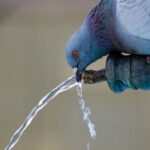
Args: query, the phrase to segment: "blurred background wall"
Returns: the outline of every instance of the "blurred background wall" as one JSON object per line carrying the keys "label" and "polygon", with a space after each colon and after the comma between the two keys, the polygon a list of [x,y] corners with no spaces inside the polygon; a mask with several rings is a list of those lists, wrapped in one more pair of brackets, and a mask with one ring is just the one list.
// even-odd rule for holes
{"label": "blurred background wall", "polygon": [[[38,101],[42,97],[50,90],[73,74],[72,70],[68,65],[65,59],[64,50],[66,42],[70,36],[80,25],[85,17],[93,6],[97,4],[99,0],[0,0],[0,149],[3,149],[16,129],[26,117],[29,112]],[[95,123],[98,137],[91,145],[91,150],[149,150],[150,148],[150,92],[136,91],[129,90],[121,94],[116,94],[112,93],[105,82],[97,85],[84,85],[84,98],[87,104],[92,109],[92,121]],[[75,88],[60,95],[44,109],[40,113],[33,122],[14,149],[15,150],[75,150],[86,149],[86,145],[90,138],[87,127],[82,120],[82,113],[79,106]],[[105,58],[90,67],[93,68],[99,68],[104,66]]]}

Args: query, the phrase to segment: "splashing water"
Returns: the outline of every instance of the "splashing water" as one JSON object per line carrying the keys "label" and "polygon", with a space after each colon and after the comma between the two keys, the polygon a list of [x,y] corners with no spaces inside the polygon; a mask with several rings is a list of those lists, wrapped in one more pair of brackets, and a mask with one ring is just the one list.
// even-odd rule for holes
{"label": "splashing water", "polygon": [[[77,84],[77,95],[78,93],[79,102],[81,109],[83,113],[83,121],[85,121],[89,129],[89,132],[92,139],[95,140],[96,138],[96,133],[95,126],[92,122],[89,116],[90,114],[91,116],[91,111],[89,107],[87,107],[84,100],[83,99],[82,88],[82,84],[83,83],[79,82]],[[87,150],[90,150],[90,143],[88,143],[87,146]]]}
{"label": "splashing water", "polygon": [[[90,134],[93,140],[94,139],[96,138],[96,132],[94,124],[91,121],[89,117],[89,116],[91,113],[90,109],[88,107],[87,108],[83,99],[82,92],[82,84],[76,82],[75,76],[73,76],[69,78],[55,88],[40,100],[38,104],[34,107],[25,119],[23,123],[21,125],[16,131],[11,138],[9,143],[5,148],[4,150],[12,150],[13,148],[17,143],[21,137],[24,132],[31,123],[36,116],[37,116],[38,112],[42,109],[53,99],[60,93],[68,90],[76,86],[77,86],[77,91],[79,99],[79,104],[80,102],[81,109],[83,112],[83,119],[86,123],[89,129]],[[87,146],[87,150],[91,149],[90,148],[90,144],[88,142]]]}
{"label": "splashing water", "polygon": [[77,84],[77,93],[79,98],[79,102],[81,109],[83,112],[83,121],[85,121],[89,129],[89,134],[90,132],[91,137],[93,140],[96,139],[96,133],[95,126],[92,122],[89,116],[91,113],[91,112],[90,108],[87,107],[84,100],[83,101],[82,88],[82,84],[83,83],[79,82]]}
{"label": "splashing water", "polygon": [[24,132],[31,123],[34,118],[35,118],[39,111],[45,107],[48,103],[60,93],[70,89],[77,85],[76,81],[74,76],[73,76],[69,78],[55,88],[40,100],[38,104],[33,108],[24,121],[21,125],[16,131],[13,135],[10,140],[10,143],[6,146],[4,150],[12,150],[12,149],[17,143],[21,137]]}

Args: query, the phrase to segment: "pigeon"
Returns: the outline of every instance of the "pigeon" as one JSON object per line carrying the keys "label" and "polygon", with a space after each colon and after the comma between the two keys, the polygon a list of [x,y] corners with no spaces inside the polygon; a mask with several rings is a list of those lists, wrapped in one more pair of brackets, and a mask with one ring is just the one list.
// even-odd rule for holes
{"label": "pigeon", "polygon": [[106,55],[113,53],[122,53],[142,55],[147,55],[147,59],[150,60],[150,45],[150,0],[101,0],[90,12],[83,22],[83,23],[79,28],[70,38],[67,43],[65,51],[67,60],[69,64],[76,72],[76,79],[78,82],[82,80],[82,75],[86,68],[92,63]]}

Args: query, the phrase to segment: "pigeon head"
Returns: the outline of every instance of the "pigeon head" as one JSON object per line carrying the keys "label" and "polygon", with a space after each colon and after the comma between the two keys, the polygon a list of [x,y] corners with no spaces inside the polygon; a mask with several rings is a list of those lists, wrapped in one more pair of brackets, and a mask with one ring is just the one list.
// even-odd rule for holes
{"label": "pigeon head", "polygon": [[[107,29],[109,26],[109,14],[108,16],[103,14],[104,9],[108,7],[103,7],[102,3],[100,3],[100,4],[93,8],[79,29],[79,30],[76,31],[69,40],[66,47],[66,57],[69,64],[72,68],[76,68],[76,77],[77,81],[80,81],[82,77],[82,73],[87,67],[89,65],[93,62],[105,55],[109,53],[110,51],[114,49],[114,47],[110,39],[109,38],[108,30]],[[102,6],[101,8],[99,7]]]}
{"label": "pigeon head", "polygon": [[93,62],[105,55],[109,53],[110,51],[114,49],[114,47],[108,35],[109,27],[111,27],[110,19],[108,11],[109,8],[106,2],[111,2],[106,0],[102,0],[97,6],[92,9],[87,17],[79,29],[72,36],[69,40],[66,47],[66,57],[69,64],[72,68],[76,68],[76,81],[80,81],[82,77],[82,73],[87,67],[89,65]]}
{"label": "pigeon head", "polygon": [[80,81],[82,77],[82,73],[87,67],[90,64],[102,56],[102,54],[99,48],[100,48],[97,44],[96,40],[93,39],[90,32],[88,27],[85,22],[84,24],[80,27],[80,29],[75,32],[69,40],[66,47],[66,57],[69,64],[72,68],[76,68],[76,77],[77,81]]}

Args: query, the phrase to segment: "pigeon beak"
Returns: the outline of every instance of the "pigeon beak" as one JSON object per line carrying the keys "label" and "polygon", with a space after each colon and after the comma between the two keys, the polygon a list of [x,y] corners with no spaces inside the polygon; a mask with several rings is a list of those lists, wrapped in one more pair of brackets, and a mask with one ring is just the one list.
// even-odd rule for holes
{"label": "pigeon beak", "polygon": [[79,83],[82,79],[82,73],[83,73],[79,68],[75,67],[74,70],[75,75],[77,83],[78,81]]}

